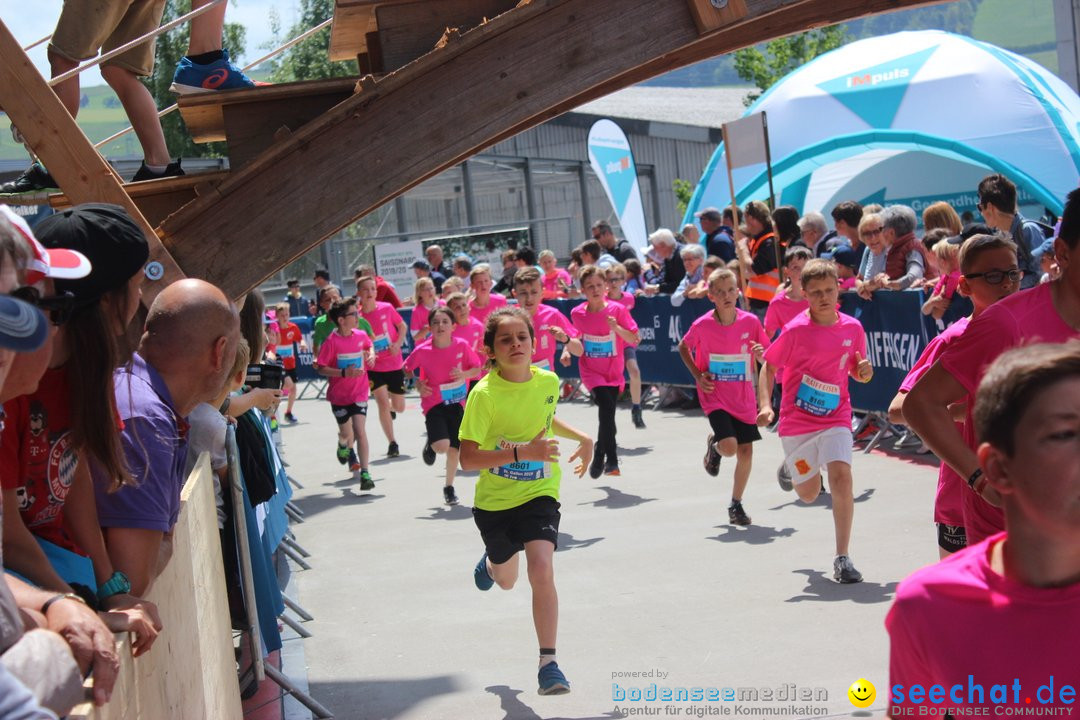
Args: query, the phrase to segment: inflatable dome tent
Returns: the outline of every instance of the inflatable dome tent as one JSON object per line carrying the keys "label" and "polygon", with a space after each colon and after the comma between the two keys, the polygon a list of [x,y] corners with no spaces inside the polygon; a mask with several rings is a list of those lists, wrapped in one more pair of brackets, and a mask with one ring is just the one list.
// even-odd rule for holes
{"label": "inflatable dome tent", "polygon": [[[1020,206],[1028,217],[1040,217],[1044,207],[1060,215],[1066,193],[1077,187],[1080,176],[1080,98],[1065,83],[1037,63],[992,45],[939,30],[900,33],[854,42],[819,57],[778,81],[746,113],[766,111],[777,202],[807,211],[818,210],[825,213],[842,200],[911,205],[919,215],[925,206],[940,199],[950,202],[958,212],[976,211],[978,182],[990,172],[1001,172],[1018,185]],[[692,197],[684,222],[693,222],[693,212],[705,207],[731,205],[723,143],[713,155]],[[738,205],[769,196],[765,165],[737,169],[733,177]]]}

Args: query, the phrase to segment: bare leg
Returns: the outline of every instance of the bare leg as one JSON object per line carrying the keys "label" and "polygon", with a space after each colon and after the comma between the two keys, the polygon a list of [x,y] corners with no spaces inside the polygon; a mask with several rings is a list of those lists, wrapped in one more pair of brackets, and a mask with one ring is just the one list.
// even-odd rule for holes
{"label": "bare leg", "polygon": [[812,503],[818,496],[821,489],[821,480],[820,473],[805,481],[797,484],[793,486],[799,498],[805,503]]}
{"label": "bare leg", "polygon": [[288,397],[286,413],[291,416],[296,395],[296,385],[291,377],[286,376],[284,382],[284,386],[283,388],[284,392]]}
{"label": "bare leg", "polygon": [[748,443],[738,445],[736,465],[733,478],[733,484],[732,499],[741,501],[751,473],[753,452],[753,445]]}
{"label": "bare leg", "polygon": [[[77,117],[80,100],[80,83],[79,74],[72,78],[54,87],[54,91],[72,117]],[[78,63],[49,51],[48,56],[50,64],[52,77],[56,77],[77,67]]]}
{"label": "bare leg", "polygon": [[539,647],[544,648],[556,648],[558,618],[558,599],[554,579],[553,559],[554,547],[552,543],[546,540],[533,540],[525,544],[528,577],[532,588],[532,604],[533,616]]}
{"label": "bare leg", "polygon": [[362,470],[368,469],[369,457],[369,445],[366,433],[366,416],[359,414],[352,416],[351,421],[354,436],[355,436],[358,459]]}
{"label": "bare leg", "polygon": [[828,477],[830,489],[832,496],[832,508],[836,539],[836,555],[849,555],[849,543],[853,520],[854,503],[853,496],[853,484],[850,464],[840,461],[833,461],[828,464]]}
{"label": "bare leg", "polygon": [[154,100],[147,88],[130,71],[114,66],[106,66],[101,69],[102,76],[116,93],[124,108],[143,149],[146,165],[168,165],[172,159],[168,152]]}
{"label": "bare leg", "polygon": [[[216,7],[197,17],[190,22],[190,35],[187,55],[195,55],[214,51],[222,49],[222,35],[227,6],[227,2],[222,2]],[[192,11],[204,6],[211,0],[191,0]]]}
{"label": "bare leg", "polygon": [[391,416],[391,401],[389,392],[387,386],[383,385],[373,391],[378,408],[379,421],[385,436],[389,442],[395,442],[393,426],[393,420]]}
{"label": "bare leg", "polygon": [[353,439],[352,425],[349,421],[339,425],[339,433],[338,442],[340,447],[348,447],[353,444],[354,437]]}
{"label": "bare leg", "polygon": [[521,553],[516,553],[512,558],[501,564],[495,565],[488,558],[487,563],[489,574],[495,582],[501,589],[508,590],[512,589],[516,582],[518,577],[519,559]]}
{"label": "bare leg", "polygon": [[642,386],[640,369],[636,359],[631,359],[626,361],[626,367],[629,378],[629,385],[631,398],[634,405],[640,405],[642,394]]}
{"label": "bare leg", "polygon": [[393,411],[397,413],[405,412],[405,394],[397,394],[391,393],[390,398]]}
{"label": "bare leg", "polygon": [[448,486],[453,486],[459,459],[459,450],[456,448],[450,447],[447,452],[446,471],[446,480],[445,484]]}

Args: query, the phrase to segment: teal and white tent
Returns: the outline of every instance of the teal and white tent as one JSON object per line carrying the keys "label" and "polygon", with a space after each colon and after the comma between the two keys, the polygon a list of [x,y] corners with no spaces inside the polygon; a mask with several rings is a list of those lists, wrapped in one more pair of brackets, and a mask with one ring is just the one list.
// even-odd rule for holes
{"label": "teal and white tent", "polygon": [[[928,203],[946,199],[960,212],[976,209],[978,180],[991,172],[1002,172],[1017,184],[1025,214],[1039,216],[1043,206],[1060,215],[1065,196],[1080,180],[1080,98],[1065,83],[1037,63],[987,43],[941,31],[905,32],[854,42],[811,61],[776,83],[746,113],[766,111],[777,202],[826,213],[842,200],[911,205],[919,214]],[[694,212],[705,207],[731,205],[723,144],[713,155],[689,205],[685,222],[692,222]],[[736,170],[734,180],[738,205],[769,196],[764,164]]]}

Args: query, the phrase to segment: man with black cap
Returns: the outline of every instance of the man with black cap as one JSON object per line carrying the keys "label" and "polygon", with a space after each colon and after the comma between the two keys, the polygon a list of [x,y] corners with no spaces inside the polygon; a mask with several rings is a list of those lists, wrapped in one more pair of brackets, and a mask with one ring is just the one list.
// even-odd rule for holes
{"label": "man with black cap", "polygon": [[435,291],[437,295],[441,293],[442,286],[446,279],[440,272],[433,270],[427,261],[418,259],[412,263],[411,267],[417,279],[425,277],[430,277],[435,285]]}
{"label": "man with black cap", "polygon": [[716,207],[709,207],[695,214],[705,235],[702,243],[705,247],[707,255],[718,257],[726,263],[737,257],[734,244],[733,215],[731,208],[725,208],[722,214]]}
{"label": "man with black cap", "polygon": [[591,230],[593,239],[600,243],[602,249],[620,262],[624,262],[630,259],[640,260],[638,254],[626,240],[616,238],[610,224],[602,219],[593,223]]}

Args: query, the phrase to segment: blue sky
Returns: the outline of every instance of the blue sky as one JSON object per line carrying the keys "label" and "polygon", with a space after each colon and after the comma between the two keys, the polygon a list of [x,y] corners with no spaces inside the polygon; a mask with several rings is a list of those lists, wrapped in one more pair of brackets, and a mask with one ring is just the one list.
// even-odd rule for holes
{"label": "blue sky", "polygon": [[[276,9],[283,27],[289,27],[298,15],[298,0],[229,0],[226,20],[244,25],[247,31],[247,56],[238,59],[242,62],[259,57],[267,51],[260,48],[272,38],[268,17],[271,9]],[[62,6],[62,0],[0,0],[0,18],[23,47],[52,33]],[[49,71],[44,44],[30,51],[30,57],[42,73],[47,76]],[[84,74],[83,85],[88,87],[104,83],[97,69],[91,69]],[[28,13],[27,6],[34,8]]]}

